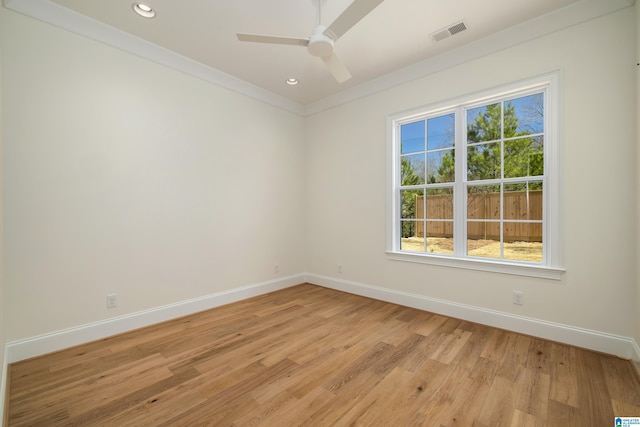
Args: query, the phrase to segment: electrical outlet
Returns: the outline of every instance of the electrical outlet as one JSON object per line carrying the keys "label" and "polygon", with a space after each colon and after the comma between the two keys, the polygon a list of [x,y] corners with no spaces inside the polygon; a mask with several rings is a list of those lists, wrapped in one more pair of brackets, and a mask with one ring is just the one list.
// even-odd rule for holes
{"label": "electrical outlet", "polygon": [[343,266],[342,264],[338,264],[337,269],[338,269],[338,273],[342,273],[343,271]]}
{"label": "electrical outlet", "polygon": [[107,308],[113,308],[117,307],[117,294],[108,294],[106,298],[106,302]]}
{"label": "electrical outlet", "polygon": [[279,266],[280,265],[276,264],[274,266],[274,273],[278,273],[279,271]]}
{"label": "electrical outlet", "polygon": [[519,305],[523,305],[524,303],[524,292],[518,291],[513,291],[513,304]]}

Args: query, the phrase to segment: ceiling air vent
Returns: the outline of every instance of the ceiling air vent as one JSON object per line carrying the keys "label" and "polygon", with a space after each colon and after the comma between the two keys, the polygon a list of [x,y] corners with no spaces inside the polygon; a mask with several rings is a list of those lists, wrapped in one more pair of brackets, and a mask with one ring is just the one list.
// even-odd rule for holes
{"label": "ceiling air vent", "polygon": [[463,21],[455,23],[432,34],[432,37],[434,41],[438,42],[449,37],[466,30],[467,28],[464,22]]}

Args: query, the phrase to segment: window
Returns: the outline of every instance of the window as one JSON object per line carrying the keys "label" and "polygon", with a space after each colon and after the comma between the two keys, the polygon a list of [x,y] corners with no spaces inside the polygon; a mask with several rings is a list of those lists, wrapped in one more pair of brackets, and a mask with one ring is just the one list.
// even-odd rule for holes
{"label": "window", "polygon": [[560,154],[558,132],[558,75],[552,74],[518,84],[393,116],[389,118],[389,210],[388,254],[394,259],[422,262],[553,278],[558,278],[562,270],[562,251],[560,179]]}

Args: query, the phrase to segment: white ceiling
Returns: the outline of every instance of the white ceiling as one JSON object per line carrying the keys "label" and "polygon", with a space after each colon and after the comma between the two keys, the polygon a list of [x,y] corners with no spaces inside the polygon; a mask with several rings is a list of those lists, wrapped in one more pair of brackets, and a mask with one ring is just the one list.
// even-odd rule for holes
{"label": "white ceiling", "polygon": [[[261,91],[274,94],[294,109],[316,104],[342,93],[356,92],[366,86],[398,74],[443,58],[452,52],[481,51],[491,42],[495,50],[524,38],[532,38],[633,4],[635,0],[385,0],[337,41],[335,51],[354,77],[341,84],[337,83],[319,58],[312,57],[304,47],[241,42],[236,39],[236,32],[307,38],[318,23],[318,0],[145,0],[158,13],[154,19],[141,18],[133,12],[131,0],[4,0],[7,7],[145,56],[153,57],[152,48],[162,47],[159,54],[166,59],[157,62],[169,63],[171,54],[194,74],[205,73],[204,69],[213,70],[222,84],[231,85],[238,79]],[[322,22],[326,27],[350,4],[352,0],[323,0]],[[463,20],[469,29],[439,42],[432,41],[432,33]],[[287,86],[284,81],[291,76],[301,80],[298,86]]]}

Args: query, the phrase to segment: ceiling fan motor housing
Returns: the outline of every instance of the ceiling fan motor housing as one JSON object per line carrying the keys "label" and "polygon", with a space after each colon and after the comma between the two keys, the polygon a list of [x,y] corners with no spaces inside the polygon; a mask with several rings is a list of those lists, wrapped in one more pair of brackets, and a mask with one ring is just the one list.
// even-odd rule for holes
{"label": "ceiling fan motor housing", "polygon": [[334,50],[334,40],[325,33],[326,28],[323,26],[318,26],[314,31],[312,35],[309,39],[308,50],[310,54],[316,57],[326,57],[332,54]]}

